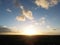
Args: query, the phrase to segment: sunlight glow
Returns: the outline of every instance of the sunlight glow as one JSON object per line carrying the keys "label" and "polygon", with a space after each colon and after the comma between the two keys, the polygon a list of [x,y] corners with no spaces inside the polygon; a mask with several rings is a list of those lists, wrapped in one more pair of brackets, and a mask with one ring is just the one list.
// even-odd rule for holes
{"label": "sunlight glow", "polygon": [[37,28],[32,25],[29,26],[24,28],[25,29],[21,32],[23,36],[24,35],[28,35],[29,36],[34,35],[38,35],[39,33],[39,31],[34,28]]}
{"label": "sunlight glow", "polygon": [[28,31],[28,29],[22,32],[26,35],[35,35],[36,34],[36,30],[30,29]]}

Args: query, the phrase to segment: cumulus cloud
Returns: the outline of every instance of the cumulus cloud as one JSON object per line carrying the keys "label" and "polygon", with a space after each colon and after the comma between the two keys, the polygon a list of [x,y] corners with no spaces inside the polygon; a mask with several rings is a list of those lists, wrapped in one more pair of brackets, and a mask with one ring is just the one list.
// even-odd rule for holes
{"label": "cumulus cloud", "polygon": [[50,7],[54,6],[58,4],[59,0],[35,0],[35,4],[40,7],[47,9]]}
{"label": "cumulus cloud", "polygon": [[36,0],[35,3],[37,6],[41,6],[43,8],[48,8],[49,7],[49,3],[45,0]]}
{"label": "cumulus cloud", "polygon": [[32,12],[33,11],[27,10],[22,10],[22,14],[27,18],[31,20],[33,19]]}
{"label": "cumulus cloud", "polygon": [[16,19],[19,21],[25,21],[26,19],[26,18],[32,21],[34,19],[33,16],[32,11],[24,9],[23,5],[22,7],[21,5],[20,7],[22,11],[22,15],[21,16],[17,16]]}
{"label": "cumulus cloud", "polygon": [[25,17],[23,15],[21,16],[17,16],[16,19],[18,21],[25,21]]}
{"label": "cumulus cloud", "polygon": [[12,10],[8,8],[5,10],[8,12],[12,12]]}

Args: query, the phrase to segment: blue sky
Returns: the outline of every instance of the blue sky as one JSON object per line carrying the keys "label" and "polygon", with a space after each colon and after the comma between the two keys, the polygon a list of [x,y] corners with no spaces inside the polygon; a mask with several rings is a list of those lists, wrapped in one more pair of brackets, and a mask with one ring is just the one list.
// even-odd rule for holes
{"label": "blue sky", "polygon": [[[24,27],[25,25],[29,26],[29,24],[33,24],[40,28],[41,27],[45,28],[45,29],[48,27],[52,29],[56,29],[58,32],[60,29],[60,1],[58,0],[54,0],[56,1],[52,0],[48,1],[50,0],[46,1],[47,0],[0,0],[0,25],[11,27],[14,26],[19,27],[20,30],[20,27]],[[44,30],[43,29],[43,31],[44,31]],[[47,31],[48,30],[46,30],[46,31]]]}

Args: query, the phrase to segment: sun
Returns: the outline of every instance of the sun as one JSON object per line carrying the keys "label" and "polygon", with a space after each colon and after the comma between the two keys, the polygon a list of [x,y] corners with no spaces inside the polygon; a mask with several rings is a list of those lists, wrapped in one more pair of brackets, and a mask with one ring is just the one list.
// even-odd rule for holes
{"label": "sun", "polygon": [[23,34],[28,35],[35,35],[36,33],[37,32],[33,29],[27,29],[23,31]]}
{"label": "sun", "polygon": [[26,27],[25,27],[23,31],[22,29],[22,35],[29,35],[30,36],[39,34],[38,33],[38,32],[33,25],[31,25]]}

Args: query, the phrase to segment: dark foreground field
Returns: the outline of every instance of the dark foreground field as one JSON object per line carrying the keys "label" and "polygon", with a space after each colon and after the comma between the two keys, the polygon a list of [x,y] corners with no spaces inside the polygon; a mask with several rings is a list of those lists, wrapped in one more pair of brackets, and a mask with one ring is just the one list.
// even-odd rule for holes
{"label": "dark foreground field", "polygon": [[45,35],[33,36],[28,36],[16,35],[0,35],[0,45],[60,45],[60,36],[58,35]]}

